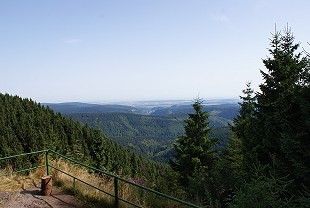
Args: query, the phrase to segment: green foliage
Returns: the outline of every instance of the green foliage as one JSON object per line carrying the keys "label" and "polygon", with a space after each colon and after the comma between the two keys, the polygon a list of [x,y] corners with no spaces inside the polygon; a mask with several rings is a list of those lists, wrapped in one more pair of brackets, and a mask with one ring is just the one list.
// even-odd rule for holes
{"label": "green foliage", "polygon": [[291,182],[284,179],[277,179],[271,176],[261,175],[258,171],[250,181],[250,182],[245,183],[242,187],[237,193],[234,202],[228,207],[235,208],[259,208],[272,207],[276,208],[281,207],[295,207],[296,204],[291,197],[286,197],[287,193],[287,187]]}
{"label": "green foliage", "polygon": [[218,161],[215,165],[214,169],[212,172],[212,177],[214,178],[213,182],[216,192],[217,199],[224,205],[232,201],[235,190],[239,189],[244,182],[247,176],[245,166],[244,158],[242,150],[242,143],[240,139],[235,135],[237,134],[232,134],[232,135],[227,146],[221,150]]}
{"label": "green foliage", "polygon": [[177,138],[174,146],[176,150],[175,161],[175,169],[184,177],[186,182],[188,177],[193,175],[194,171],[207,170],[211,169],[215,158],[215,148],[216,140],[208,138],[210,131],[209,124],[206,120],[209,116],[207,112],[202,111],[202,101],[197,99],[193,105],[195,113],[189,114],[189,118],[185,120],[186,125],[185,128],[185,136],[181,136]]}
{"label": "green foliage", "polygon": [[136,137],[141,138],[150,138],[161,141],[167,138],[174,138],[182,133],[183,123],[178,121],[173,118],[152,116],[141,115],[126,113],[117,113],[89,113],[85,114],[81,113],[73,114],[69,114],[68,116],[74,119],[93,127],[97,127],[101,129],[109,137],[127,137],[132,138]]}
{"label": "green foliage", "polygon": [[175,160],[171,162],[172,166],[180,175],[180,182],[183,187],[185,187],[190,198],[194,199],[200,203],[205,204],[210,202],[212,198],[214,188],[212,186],[212,181],[211,172],[213,169],[216,158],[216,150],[215,146],[218,140],[209,137],[210,130],[207,120],[209,116],[208,113],[202,110],[202,102],[200,99],[196,99],[193,105],[195,112],[185,119],[185,135],[177,138],[174,146],[176,151]]}
{"label": "green foliage", "polygon": [[251,166],[254,160],[256,162],[257,152],[259,151],[256,142],[257,142],[254,138],[255,134],[258,138],[259,137],[254,130],[254,129],[258,128],[255,122],[252,121],[256,119],[256,96],[254,95],[254,91],[251,87],[251,83],[250,82],[246,84],[246,89],[242,91],[244,95],[239,98],[243,100],[239,104],[240,106],[239,115],[237,115],[233,122],[232,129],[235,135],[240,141],[240,145],[239,147],[241,151],[242,155],[244,155],[244,162],[246,166]]}
{"label": "green foliage", "polygon": [[[95,128],[100,128],[106,137],[110,138],[114,141],[123,146],[128,147],[135,152],[151,159],[163,162],[168,162],[174,153],[173,146],[174,139],[179,136],[184,134],[184,126],[185,124],[182,119],[177,118],[171,115],[165,116],[140,115],[132,113],[124,113],[111,112],[107,113],[76,113],[66,115],[75,120],[76,120]],[[220,146],[225,146],[229,138],[230,130],[228,125],[231,121],[222,117],[222,111],[229,117],[228,109],[235,109],[229,105],[219,105],[217,106],[212,106],[213,111],[212,112],[213,115],[208,118],[210,125],[215,126],[210,132],[210,136],[221,139]],[[180,111],[175,110],[175,114]]]}
{"label": "green foliage", "polygon": [[[169,166],[154,162],[141,157],[135,154],[131,151],[122,147],[111,140],[104,137],[100,130],[90,128],[68,118],[62,116],[58,113],[56,114],[51,110],[40,105],[29,99],[21,99],[20,97],[0,94],[0,157],[12,155],[49,148],[59,152],[79,161],[96,167],[97,168],[120,174],[124,177],[142,177],[149,181],[158,190],[168,190],[164,182],[166,175],[171,175],[172,170]],[[10,160],[5,162],[1,162],[1,167],[5,167],[9,164],[15,170],[25,167],[28,167],[37,162],[39,158],[31,157],[19,158],[15,160]],[[161,186],[155,185],[160,182]],[[174,184],[169,184],[172,188]]]}
{"label": "green foliage", "polygon": [[284,32],[284,36],[280,33],[276,33],[272,39],[270,52],[273,58],[268,58],[263,61],[269,72],[262,72],[264,83],[260,85],[261,92],[257,94],[257,124],[262,127],[260,132],[261,142],[262,150],[262,154],[258,155],[258,159],[263,164],[270,164],[274,163],[274,171],[277,176],[281,177],[289,174],[291,179],[295,181],[292,185],[296,185],[295,190],[302,184],[310,186],[309,167],[308,161],[310,160],[309,150],[310,146],[309,142],[310,134],[310,109],[309,102],[310,98],[309,81],[309,59],[296,52],[299,46],[298,44],[294,44],[294,38],[288,27]]}
{"label": "green foliage", "polygon": [[260,85],[261,92],[257,94],[257,118],[255,122],[260,126],[259,133],[261,138],[256,145],[261,145],[261,153],[257,155],[259,161],[263,164],[273,164],[272,170],[276,176],[281,177],[288,175],[290,179],[294,180],[291,188],[297,191],[302,183],[307,186],[310,186],[309,167],[308,162],[310,158],[309,152],[310,124],[309,120],[310,116],[309,97],[310,99],[309,80],[309,60],[300,53],[295,52],[300,45],[294,43],[294,38],[288,27],[284,32],[284,36],[280,33],[276,33],[272,39],[270,52],[273,58],[268,58],[263,61],[269,72],[261,72],[264,79],[264,83]]}
{"label": "green foliage", "polygon": [[[310,98],[309,81],[309,70],[310,62],[308,56],[302,57],[302,53],[298,52],[299,44],[294,44],[294,38],[290,30],[286,28],[283,33],[277,32],[272,36],[270,52],[271,56],[263,60],[265,66],[268,71],[261,71],[264,81],[260,86],[260,91],[253,95],[254,92],[248,83],[247,89],[243,91],[245,95],[242,99],[240,114],[234,121],[233,131],[241,141],[242,147],[242,152],[247,175],[246,179],[251,178],[245,185],[242,190],[237,193],[235,201],[238,207],[293,207],[295,206],[300,207],[302,203],[307,204],[309,197],[304,195],[304,187],[310,187],[309,165],[310,157],[309,151],[310,147],[309,139],[310,137],[310,109],[309,102]],[[253,166],[257,167],[261,166],[265,167],[262,172],[262,176],[254,178],[250,171]],[[289,183],[279,187],[277,182],[284,177]],[[274,177],[266,177],[266,175],[271,175]],[[285,187],[285,191],[281,189]]]}

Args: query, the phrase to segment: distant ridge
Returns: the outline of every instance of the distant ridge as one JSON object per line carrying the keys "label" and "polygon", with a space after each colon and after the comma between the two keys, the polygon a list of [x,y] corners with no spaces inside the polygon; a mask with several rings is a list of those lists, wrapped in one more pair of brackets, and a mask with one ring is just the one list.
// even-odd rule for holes
{"label": "distant ridge", "polygon": [[64,113],[62,114],[82,113],[100,113],[113,112],[117,112],[130,113],[136,110],[134,107],[122,105],[107,105],[93,104],[87,103],[73,102],[69,102],[67,103],[44,103],[41,105],[47,106],[57,112]]}
{"label": "distant ridge", "polygon": [[[153,100],[155,101],[146,101],[128,102],[106,103],[105,104],[77,102],[50,103],[42,103],[42,105],[47,106],[55,111],[65,114],[80,113],[105,113],[109,112],[126,113],[132,113],[144,115],[157,115],[156,110],[164,109],[168,112],[172,108],[177,109],[186,108],[191,109],[192,100],[157,100],[159,101]],[[238,106],[237,105],[240,100],[232,98],[225,99],[204,99],[204,106],[230,105],[229,104]]]}
{"label": "distant ridge", "polygon": [[[184,124],[183,120],[188,117],[188,113],[193,113],[192,101],[184,100],[166,100],[164,101],[143,101],[131,103],[107,104],[94,104],[75,102],[52,104],[45,104],[54,110],[63,114],[75,120],[92,127],[101,129],[104,135],[125,147],[129,147],[136,152],[154,159],[167,162],[173,153],[172,145],[176,137],[184,134]],[[230,130],[229,125],[238,112],[239,108],[238,99],[214,99],[210,100],[206,100],[206,105],[203,106],[204,110],[208,111],[210,115],[208,120],[212,129],[211,135],[221,140],[220,145],[225,145],[230,135]]]}

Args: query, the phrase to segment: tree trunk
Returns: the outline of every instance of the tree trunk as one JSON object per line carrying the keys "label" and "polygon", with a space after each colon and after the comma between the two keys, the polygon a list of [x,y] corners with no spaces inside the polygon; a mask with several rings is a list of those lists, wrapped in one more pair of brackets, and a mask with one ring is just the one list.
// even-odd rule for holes
{"label": "tree trunk", "polygon": [[50,176],[45,176],[41,178],[41,191],[42,195],[47,196],[51,195],[52,191],[52,177]]}

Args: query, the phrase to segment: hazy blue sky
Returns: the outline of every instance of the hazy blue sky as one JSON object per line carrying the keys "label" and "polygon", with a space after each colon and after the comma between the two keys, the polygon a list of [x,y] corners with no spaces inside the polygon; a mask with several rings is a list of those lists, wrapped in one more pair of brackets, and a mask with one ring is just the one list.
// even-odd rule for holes
{"label": "hazy blue sky", "polygon": [[191,99],[196,97],[209,98],[238,97],[245,86],[246,81],[252,81],[255,88],[261,81],[259,70],[264,68],[260,60],[268,55],[269,40],[276,24],[278,29],[283,29],[289,22],[297,41],[307,48],[307,41],[310,41],[310,0],[220,0],[216,1],[206,0],[48,0],[0,0],[0,92],[31,98],[39,102],[58,102],[71,101],[94,102],[136,100],[177,99]]}

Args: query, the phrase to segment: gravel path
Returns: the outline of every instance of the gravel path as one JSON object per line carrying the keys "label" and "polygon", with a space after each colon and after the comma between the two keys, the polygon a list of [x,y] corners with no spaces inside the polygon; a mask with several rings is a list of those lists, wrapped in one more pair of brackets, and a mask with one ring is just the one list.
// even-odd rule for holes
{"label": "gravel path", "polygon": [[51,196],[42,196],[40,192],[40,188],[34,187],[33,188],[21,189],[20,191],[8,192],[0,192],[0,208],[82,208],[83,204],[81,203],[71,195],[64,191],[60,190],[54,186]]}

